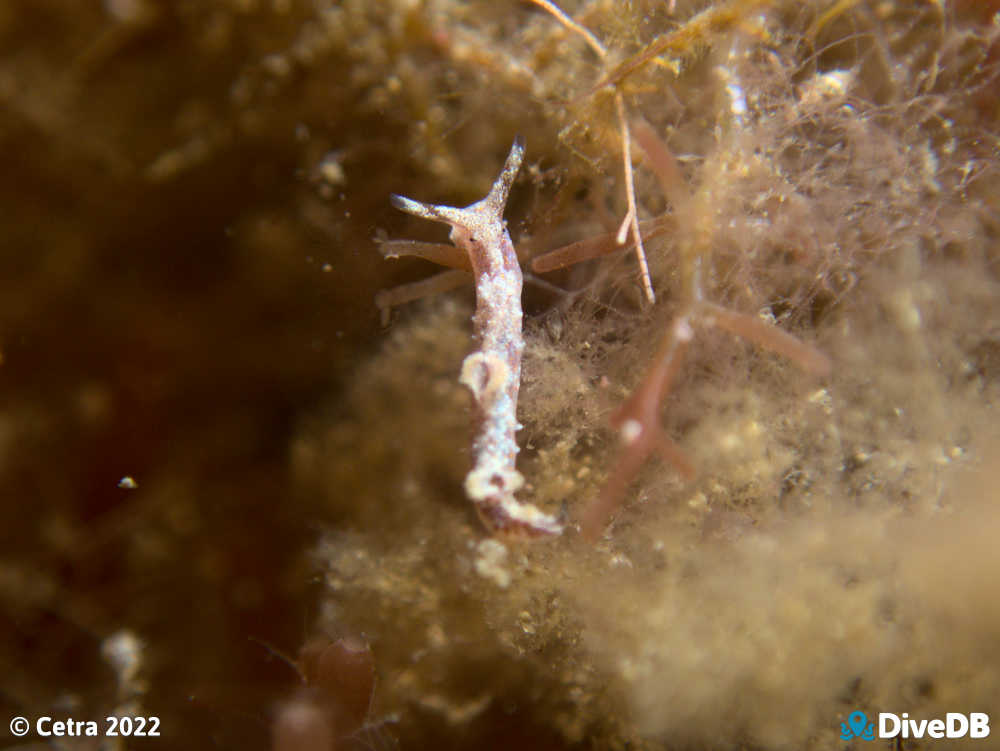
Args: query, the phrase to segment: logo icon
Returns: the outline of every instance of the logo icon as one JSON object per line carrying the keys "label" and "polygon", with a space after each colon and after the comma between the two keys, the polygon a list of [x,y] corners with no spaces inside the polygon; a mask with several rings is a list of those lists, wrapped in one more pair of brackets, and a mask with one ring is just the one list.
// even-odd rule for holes
{"label": "logo icon", "polygon": [[874,740],[875,736],[874,727],[874,722],[869,723],[865,714],[860,711],[854,711],[848,717],[847,722],[841,722],[841,740],[848,741],[855,737],[863,740],[870,741]]}

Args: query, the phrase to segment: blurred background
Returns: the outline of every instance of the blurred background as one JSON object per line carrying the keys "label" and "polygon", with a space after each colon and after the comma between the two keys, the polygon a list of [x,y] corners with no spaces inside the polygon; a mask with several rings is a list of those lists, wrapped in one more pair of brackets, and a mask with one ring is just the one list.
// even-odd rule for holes
{"label": "blurred background", "polygon": [[355,364],[378,343],[379,319],[372,300],[385,266],[370,240],[395,181],[399,122],[357,102],[368,86],[333,29],[323,31],[323,13],[337,4],[241,0],[210,2],[11,0],[0,5],[0,482],[0,715],[96,717],[115,705],[120,683],[100,647],[123,628],[143,640],[141,680],[148,682],[145,710],[162,718],[162,747],[267,748],[272,701],[299,683],[299,676],[274,650],[295,656],[309,629],[311,576],[303,555],[316,542],[316,501],[291,490],[287,454],[299,417],[331,397]]}

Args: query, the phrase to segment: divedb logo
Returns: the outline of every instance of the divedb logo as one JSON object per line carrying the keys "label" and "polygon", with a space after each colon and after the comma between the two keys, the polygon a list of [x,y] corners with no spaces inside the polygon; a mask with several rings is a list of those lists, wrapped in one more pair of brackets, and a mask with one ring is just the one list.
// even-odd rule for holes
{"label": "divedb logo", "polygon": [[846,722],[841,722],[841,739],[847,741],[856,738],[870,742],[876,738],[890,739],[899,737],[904,738],[965,738],[981,739],[989,737],[990,731],[988,714],[975,712],[966,714],[950,712],[944,718],[916,720],[909,718],[909,714],[879,713],[877,723],[877,735],[875,722],[869,720],[865,713],[857,710],[849,715]]}

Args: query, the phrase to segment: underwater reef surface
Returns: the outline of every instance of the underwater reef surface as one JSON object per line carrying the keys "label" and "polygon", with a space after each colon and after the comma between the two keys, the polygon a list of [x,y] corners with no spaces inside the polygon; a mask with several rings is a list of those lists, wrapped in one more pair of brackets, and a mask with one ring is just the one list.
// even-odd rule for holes
{"label": "underwater reef surface", "polygon": [[[842,748],[852,712],[936,719],[950,712],[998,712],[997,474],[1000,367],[997,2],[571,2],[557,9],[531,3],[282,0],[11,2],[0,8],[0,204],[4,230],[0,256],[0,465],[5,493],[0,509],[0,701],[6,717],[102,720],[110,714],[159,718],[159,743],[170,748],[566,748],[731,749]],[[472,397],[457,378],[472,342],[473,289],[418,258],[382,259],[387,238],[445,243],[446,232],[393,210],[390,194],[461,207],[485,195],[517,133],[528,146],[504,216],[525,272],[525,347],[518,413],[522,498],[565,521],[563,536],[527,543],[489,537],[462,489],[476,428]],[[691,342],[651,415],[694,469],[690,479],[657,453],[630,467],[612,416],[654,369],[670,327],[688,311],[693,290],[713,305],[780,329],[831,361],[827,376],[696,315]],[[635,251],[615,239],[633,203],[656,303],[650,303]],[[578,526],[600,497],[614,499],[593,544]],[[67,736],[60,748],[123,748],[140,742]],[[560,248],[571,263],[557,270],[539,260]],[[43,746],[35,731],[6,745]]]}

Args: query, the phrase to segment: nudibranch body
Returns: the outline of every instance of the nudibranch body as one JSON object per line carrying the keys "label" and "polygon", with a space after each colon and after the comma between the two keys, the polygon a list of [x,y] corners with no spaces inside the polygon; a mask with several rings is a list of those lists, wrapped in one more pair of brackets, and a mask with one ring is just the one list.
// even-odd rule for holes
{"label": "nudibranch body", "polygon": [[465,490],[485,524],[492,532],[513,537],[535,537],[560,534],[563,528],[556,518],[531,504],[518,501],[514,495],[525,481],[516,468],[517,444],[515,434],[520,427],[516,415],[523,349],[521,296],[522,273],[503,215],[509,191],[523,159],[524,145],[519,137],[514,143],[502,171],[485,198],[464,208],[425,204],[394,194],[391,201],[396,208],[419,217],[445,223],[451,227],[450,239],[455,246],[468,254],[476,284],[475,334],[480,348],[466,357],[461,367],[460,382],[470,389],[479,411],[480,427],[473,444],[474,466],[465,479]]}

